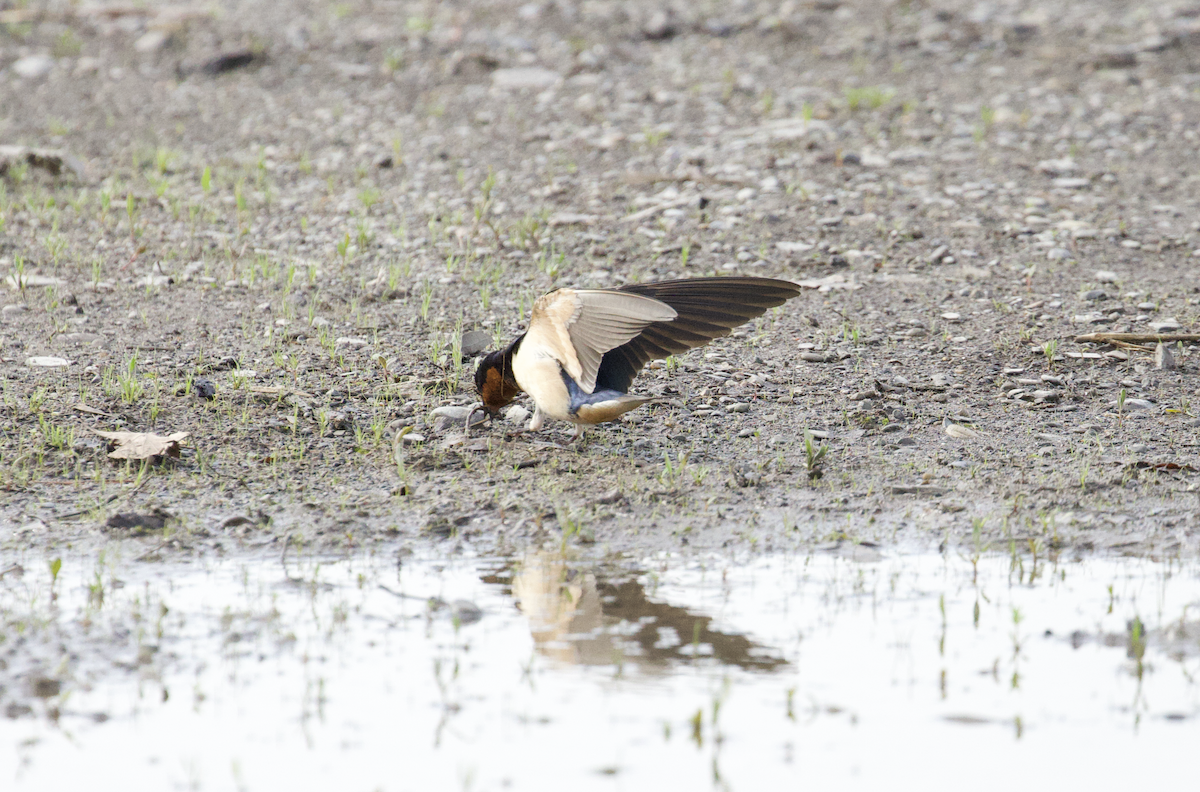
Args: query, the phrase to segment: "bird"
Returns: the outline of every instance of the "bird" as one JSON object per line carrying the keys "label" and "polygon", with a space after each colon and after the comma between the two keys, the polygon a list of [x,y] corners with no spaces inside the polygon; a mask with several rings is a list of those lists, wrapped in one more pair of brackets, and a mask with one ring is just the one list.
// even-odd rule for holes
{"label": "bird", "polygon": [[539,297],[533,306],[527,330],[504,348],[484,356],[474,375],[480,402],[472,406],[472,413],[483,407],[492,417],[524,391],[532,398],[536,409],[527,429],[538,432],[548,418],[574,423],[577,440],[589,426],[607,422],[652,400],[648,397],[628,393],[635,377],[649,361],[681,353],[727,335],[735,328],[800,294],[800,287],[789,281],[759,277],[708,277],[630,284],[614,289],[585,289],[561,288]]}

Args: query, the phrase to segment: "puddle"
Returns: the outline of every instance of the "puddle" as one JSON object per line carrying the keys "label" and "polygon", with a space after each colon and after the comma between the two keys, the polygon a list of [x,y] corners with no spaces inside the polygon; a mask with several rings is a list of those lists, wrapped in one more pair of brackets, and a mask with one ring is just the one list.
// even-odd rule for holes
{"label": "puddle", "polygon": [[925,787],[1007,788],[1043,774],[1106,788],[1182,778],[1200,732],[1200,567],[1129,559],[1012,566],[1008,558],[986,557],[977,566],[958,556],[894,556],[866,562],[832,555],[641,559],[637,564],[591,564],[540,553],[513,560],[375,555],[289,561],[286,571],[276,555],[158,565],[108,559],[66,557],[53,587],[46,559],[29,557],[0,576],[0,743],[0,781],[5,788],[43,790],[97,787],[97,779],[120,779],[120,789],[308,790],[695,789],[747,789],[781,780],[877,789],[901,777],[919,777]]}

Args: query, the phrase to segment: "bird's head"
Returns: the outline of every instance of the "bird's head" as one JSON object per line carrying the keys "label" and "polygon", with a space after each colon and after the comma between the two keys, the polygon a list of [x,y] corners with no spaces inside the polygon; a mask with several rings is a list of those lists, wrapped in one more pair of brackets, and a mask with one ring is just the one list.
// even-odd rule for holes
{"label": "bird's head", "polygon": [[482,359],[475,373],[475,383],[482,405],[493,416],[514,400],[521,391],[512,374],[512,356],[520,339],[506,349],[490,353]]}

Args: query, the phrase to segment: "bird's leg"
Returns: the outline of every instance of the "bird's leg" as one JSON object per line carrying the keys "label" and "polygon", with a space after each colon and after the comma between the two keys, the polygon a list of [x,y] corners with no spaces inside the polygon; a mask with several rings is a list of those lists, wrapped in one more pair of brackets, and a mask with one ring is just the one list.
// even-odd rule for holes
{"label": "bird's leg", "polygon": [[528,430],[533,432],[540,431],[544,424],[545,420],[545,416],[539,407],[535,407],[534,414],[528,425]]}
{"label": "bird's leg", "polygon": [[585,432],[588,427],[584,424],[575,424],[575,428],[569,444],[574,445],[580,444]]}

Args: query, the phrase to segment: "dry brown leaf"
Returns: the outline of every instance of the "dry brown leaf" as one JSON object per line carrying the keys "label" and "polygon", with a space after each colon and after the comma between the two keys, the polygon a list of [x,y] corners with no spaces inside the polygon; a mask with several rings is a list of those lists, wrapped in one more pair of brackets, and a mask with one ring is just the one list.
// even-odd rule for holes
{"label": "dry brown leaf", "polygon": [[186,432],[177,432],[165,437],[151,433],[125,432],[111,432],[95,431],[96,434],[109,440],[109,458],[141,460],[156,456],[168,455],[175,457],[179,457],[179,442],[191,434]]}

